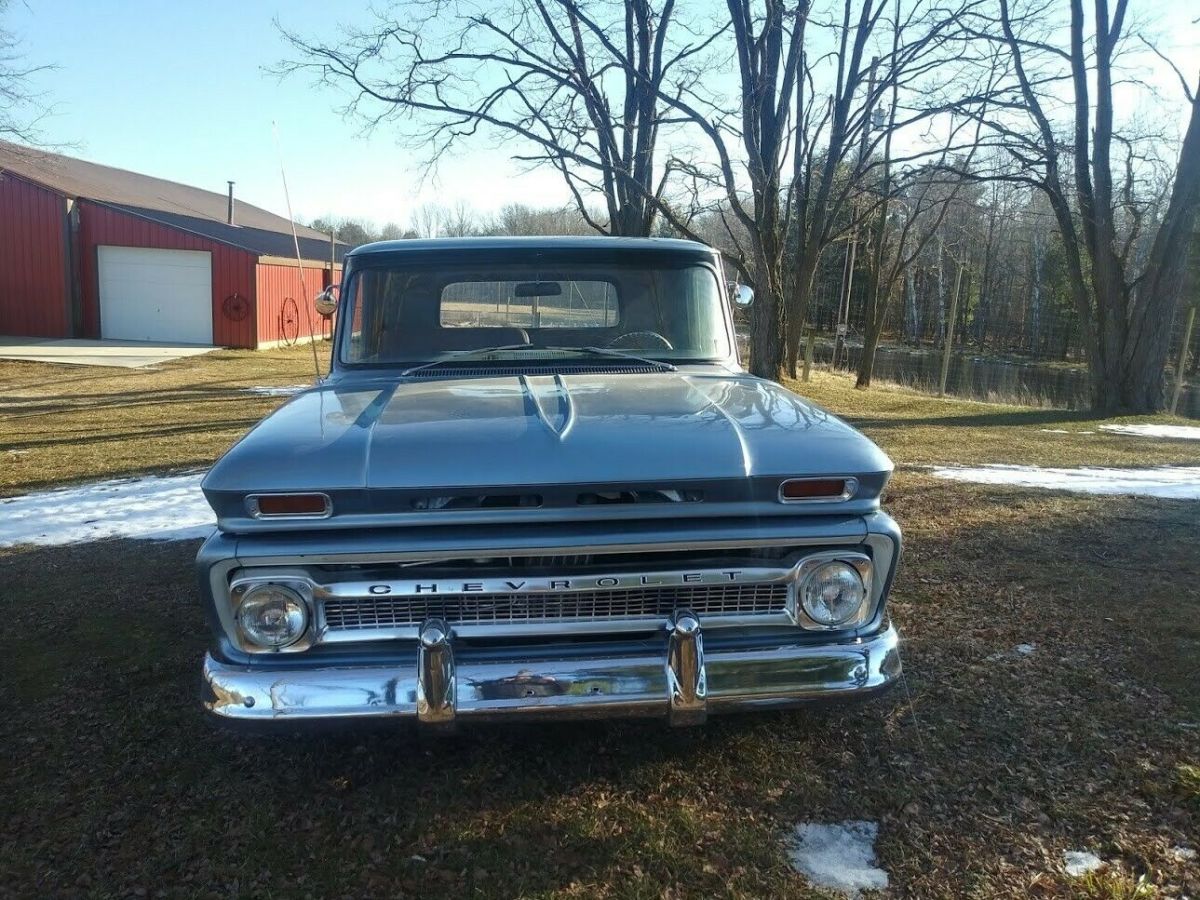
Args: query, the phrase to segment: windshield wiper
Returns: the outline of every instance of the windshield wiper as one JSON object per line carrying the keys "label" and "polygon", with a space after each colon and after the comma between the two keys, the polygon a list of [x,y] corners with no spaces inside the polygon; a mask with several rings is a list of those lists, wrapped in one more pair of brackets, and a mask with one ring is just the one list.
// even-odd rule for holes
{"label": "windshield wiper", "polygon": [[470,349],[456,352],[442,358],[414,366],[402,371],[399,376],[404,377],[416,372],[477,355],[503,351],[534,349],[542,349],[529,344],[514,344]]}
{"label": "windshield wiper", "polygon": [[548,346],[528,344],[514,344],[471,349],[457,352],[439,359],[417,365],[404,370],[400,374],[403,378],[413,373],[476,356],[494,352],[524,350],[539,350],[559,352],[589,353],[593,355],[641,363],[655,368],[661,371],[676,371],[677,367],[667,362],[640,356],[617,349],[593,346],[574,347],[570,346]]}
{"label": "windshield wiper", "polygon": [[593,346],[585,346],[581,347],[546,347],[545,349],[564,351],[584,352],[596,355],[638,362],[657,368],[662,371],[676,371],[677,367],[670,363],[663,361],[641,356],[613,348]]}

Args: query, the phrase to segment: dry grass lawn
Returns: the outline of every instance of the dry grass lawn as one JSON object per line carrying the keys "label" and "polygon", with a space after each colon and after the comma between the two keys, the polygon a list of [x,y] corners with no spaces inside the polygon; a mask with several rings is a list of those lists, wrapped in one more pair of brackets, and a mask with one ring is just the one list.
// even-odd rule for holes
{"label": "dry grass lawn", "polygon": [[264,351],[218,351],[145,369],[129,369],[71,366],[0,360],[0,497],[38,487],[91,479],[206,467],[235,440],[282,401],[246,392],[246,387],[311,383],[315,376],[309,347]]}
{"label": "dry grass lawn", "polygon": [[[489,727],[431,743],[403,730],[245,739],[214,730],[196,705],[198,662],[207,640],[190,567],[196,544],[121,541],[0,551],[0,747],[0,894],[13,896],[789,897],[822,897],[788,866],[785,838],[796,822],[865,819],[880,823],[879,863],[890,875],[889,898],[1176,897],[1200,895],[1200,866],[1176,848],[1200,849],[1200,559],[1197,503],[1080,496],[937,481],[918,468],[927,463],[978,462],[1121,465],[1198,462],[1200,445],[1115,436],[1051,434],[1039,429],[1095,430],[1095,422],[1073,414],[934,399],[901,390],[854,391],[846,379],[822,374],[804,392],[863,426],[901,465],[886,498],[908,541],[892,609],[905,638],[906,687],[862,708],[728,718],[688,732],[642,723]],[[262,354],[220,353],[146,372],[69,369],[0,362],[0,491],[11,494],[62,481],[203,466],[279,400],[242,393],[240,387],[302,383],[312,358],[293,349]],[[1093,850],[1108,866],[1085,880],[1064,875],[1061,853]]]}

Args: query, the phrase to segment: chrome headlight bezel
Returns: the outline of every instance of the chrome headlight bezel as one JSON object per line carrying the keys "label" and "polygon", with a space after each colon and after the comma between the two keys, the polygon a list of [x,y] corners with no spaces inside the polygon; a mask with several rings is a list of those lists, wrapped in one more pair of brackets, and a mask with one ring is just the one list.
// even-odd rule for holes
{"label": "chrome headlight bezel", "polygon": [[[826,553],[814,554],[803,559],[797,566],[795,580],[795,613],[797,624],[808,630],[827,631],[843,631],[856,628],[868,623],[876,610],[878,599],[875,588],[873,563],[870,556],[857,552],[833,551]],[[831,623],[819,621],[809,610],[806,593],[815,573],[822,567],[831,563],[841,563],[853,570],[857,575],[862,585],[863,596],[855,612],[842,621]]]}
{"label": "chrome headlight bezel", "polygon": [[[263,580],[237,583],[232,587],[232,617],[238,643],[244,651],[255,653],[293,652],[306,649],[311,645],[314,618],[311,600],[299,585],[274,581]],[[246,618],[248,606],[269,592],[282,595],[301,622],[292,638],[278,643],[260,640],[255,634],[253,628],[248,626]]]}

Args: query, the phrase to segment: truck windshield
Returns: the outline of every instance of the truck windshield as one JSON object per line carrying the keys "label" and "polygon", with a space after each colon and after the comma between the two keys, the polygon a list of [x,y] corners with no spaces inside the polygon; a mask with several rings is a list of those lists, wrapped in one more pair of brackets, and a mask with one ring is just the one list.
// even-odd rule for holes
{"label": "truck windshield", "polygon": [[723,359],[731,355],[722,291],[715,270],[705,265],[624,265],[533,261],[529,263],[362,266],[352,273],[338,315],[350,317],[341,334],[340,361],[350,365],[410,364],[450,359],[469,350],[473,365],[499,361],[559,360],[576,355],[602,364],[606,357],[586,348],[609,348],[652,359],[670,361]]}

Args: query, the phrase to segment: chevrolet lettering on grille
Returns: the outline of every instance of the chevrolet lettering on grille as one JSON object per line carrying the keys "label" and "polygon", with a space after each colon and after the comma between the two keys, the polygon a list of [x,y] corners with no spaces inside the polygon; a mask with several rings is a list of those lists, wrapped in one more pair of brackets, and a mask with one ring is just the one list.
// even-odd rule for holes
{"label": "chevrolet lettering on grille", "polygon": [[518,593],[533,593],[606,589],[617,590],[635,587],[718,584],[734,583],[743,580],[743,570],[725,570],[721,571],[620,575],[610,575],[562,578],[461,580],[435,580],[370,584],[365,592],[372,595],[413,596],[423,594]]}

